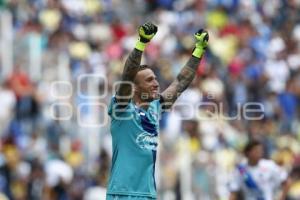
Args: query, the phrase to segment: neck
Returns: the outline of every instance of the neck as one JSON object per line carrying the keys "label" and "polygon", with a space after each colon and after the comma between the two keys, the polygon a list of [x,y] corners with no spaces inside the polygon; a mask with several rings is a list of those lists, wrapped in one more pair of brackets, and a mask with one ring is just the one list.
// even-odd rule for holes
{"label": "neck", "polygon": [[254,160],[248,160],[248,164],[251,166],[256,166],[257,165],[259,161],[257,160],[258,161]]}
{"label": "neck", "polygon": [[146,109],[144,110],[148,109],[149,105],[149,102],[147,101],[142,100],[138,95],[134,95],[133,100],[135,104],[136,105],[141,108]]}

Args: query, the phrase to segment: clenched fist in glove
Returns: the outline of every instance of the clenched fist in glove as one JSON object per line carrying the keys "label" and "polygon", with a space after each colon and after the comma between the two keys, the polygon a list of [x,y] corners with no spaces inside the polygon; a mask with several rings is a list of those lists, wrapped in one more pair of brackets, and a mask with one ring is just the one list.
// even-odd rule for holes
{"label": "clenched fist in glove", "polygon": [[195,48],[192,55],[198,58],[201,58],[205,51],[208,45],[209,36],[208,32],[202,29],[199,30],[199,31],[194,34],[195,40],[196,38],[196,43]]}
{"label": "clenched fist in glove", "polygon": [[158,29],[157,26],[150,22],[148,22],[139,27],[138,31],[139,35],[139,39],[137,43],[136,44],[135,48],[141,51],[144,51],[146,44],[146,43],[150,42],[150,40],[154,37],[157,32]]}

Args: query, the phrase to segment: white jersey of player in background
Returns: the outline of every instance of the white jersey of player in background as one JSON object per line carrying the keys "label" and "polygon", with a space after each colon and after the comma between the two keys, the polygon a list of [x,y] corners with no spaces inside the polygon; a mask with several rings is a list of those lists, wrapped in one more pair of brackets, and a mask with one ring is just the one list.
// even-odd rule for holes
{"label": "white jersey of player in background", "polygon": [[[274,200],[277,189],[280,187],[281,183],[285,181],[288,175],[286,171],[276,164],[271,160],[261,159],[256,166],[247,165],[247,162],[243,163],[246,169],[262,192],[265,200]],[[245,200],[257,200],[257,196],[256,196],[254,191],[246,185],[242,176],[238,169],[236,169],[233,174],[232,179],[229,184],[229,190],[232,192],[236,192],[241,191],[243,195]]]}

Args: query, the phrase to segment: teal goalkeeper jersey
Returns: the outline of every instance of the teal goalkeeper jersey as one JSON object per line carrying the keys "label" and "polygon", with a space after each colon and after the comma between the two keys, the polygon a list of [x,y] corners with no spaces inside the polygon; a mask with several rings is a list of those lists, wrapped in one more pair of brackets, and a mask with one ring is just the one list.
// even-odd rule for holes
{"label": "teal goalkeeper jersey", "polygon": [[156,157],[156,153],[158,142],[158,138],[159,120],[161,111],[160,100],[155,100],[151,102],[147,110],[139,108],[131,101],[126,108],[118,106],[115,97],[113,97],[110,104],[108,113],[111,118],[111,130],[113,150],[111,173],[108,185],[107,194],[118,195],[126,195],[156,198],[155,167]]}

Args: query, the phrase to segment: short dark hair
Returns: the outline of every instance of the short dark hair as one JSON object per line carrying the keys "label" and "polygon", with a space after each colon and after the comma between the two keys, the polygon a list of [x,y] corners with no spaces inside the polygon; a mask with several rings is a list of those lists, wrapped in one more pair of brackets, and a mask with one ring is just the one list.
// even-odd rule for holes
{"label": "short dark hair", "polygon": [[251,140],[246,144],[246,145],[244,149],[244,154],[247,155],[254,147],[262,145],[262,142],[258,140],[253,140],[255,139]]}
{"label": "short dark hair", "polygon": [[145,65],[140,65],[140,66],[137,70],[134,77],[134,83],[136,83],[135,80],[135,76],[136,76],[138,72],[143,70],[148,69],[152,70],[148,65],[144,64]]}
{"label": "short dark hair", "polygon": [[147,69],[151,69],[152,70],[148,65],[144,64],[145,65],[140,65],[139,69],[137,70],[140,71]]}

